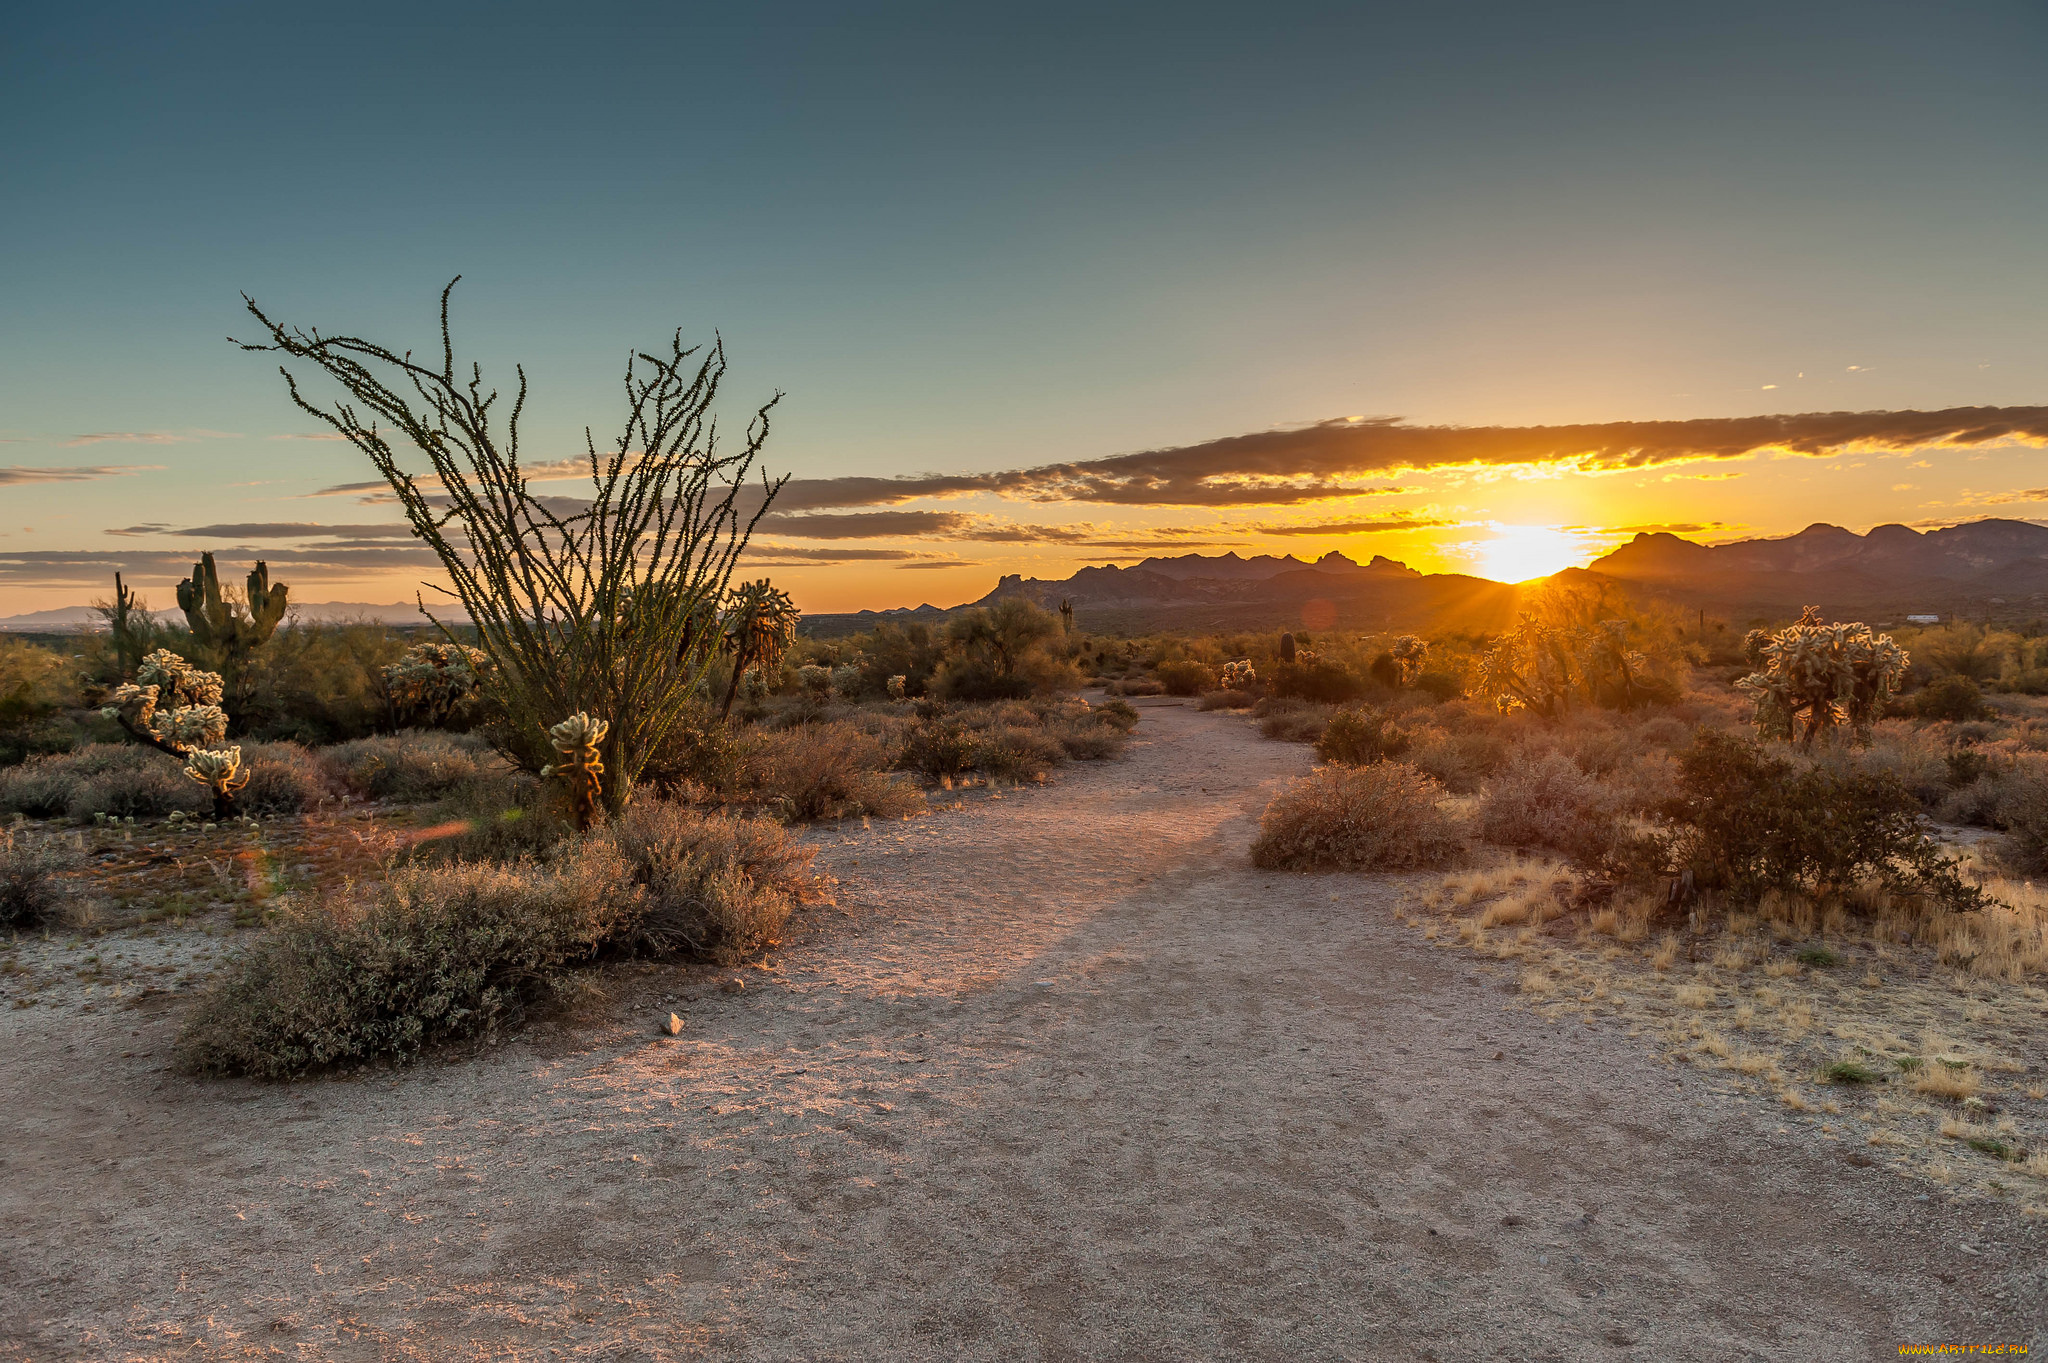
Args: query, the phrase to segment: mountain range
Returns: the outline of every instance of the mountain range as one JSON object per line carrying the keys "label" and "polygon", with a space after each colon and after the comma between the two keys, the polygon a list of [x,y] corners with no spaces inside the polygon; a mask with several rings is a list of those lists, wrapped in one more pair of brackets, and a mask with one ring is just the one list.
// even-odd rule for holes
{"label": "mountain range", "polygon": [[[1705,545],[1668,533],[1643,533],[1564,579],[1607,582],[1742,624],[1781,619],[1816,604],[1831,618],[1893,622],[1911,613],[2015,622],[2048,616],[2048,528],[2024,520],[1988,519],[1924,532],[1896,523],[1858,534],[1837,525],[1814,524],[1792,536]],[[1257,629],[1277,627],[1494,631],[1511,622],[1522,588],[1462,574],[1425,574],[1379,555],[1363,565],[1335,550],[1311,562],[1289,556],[1189,555],[1149,558],[1128,566],[1089,566],[1061,580],[1006,575],[980,600],[946,610],[937,606],[805,616],[805,632],[826,637],[868,630],[883,622],[942,622],[955,611],[1020,596],[1052,609],[1070,601],[1084,627],[1103,632]],[[315,603],[296,608],[306,621],[366,620],[408,625],[420,621],[414,605]],[[97,613],[80,605],[0,619],[0,630],[59,632],[98,625]]]}
{"label": "mountain range", "polygon": [[1879,525],[1863,535],[1820,522],[1788,537],[1703,546],[1669,533],[1643,533],[1589,565],[1588,572],[1631,583],[1679,603],[1741,618],[1770,617],[1816,603],[1835,618],[1920,613],[2018,619],[2041,614],[2048,605],[2048,527],[2010,519],[1989,519],[1922,532],[1901,524]]}

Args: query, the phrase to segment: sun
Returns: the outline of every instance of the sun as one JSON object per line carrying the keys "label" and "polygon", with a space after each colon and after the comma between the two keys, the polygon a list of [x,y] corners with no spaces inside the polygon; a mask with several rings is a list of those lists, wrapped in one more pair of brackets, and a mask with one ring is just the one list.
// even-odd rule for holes
{"label": "sun", "polygon": [[1495,525],[1494,537],[1474,545],[1482,573],[1495,580],[1506,583],[1517,583],[1549,575],[1581,563],[1585,555],[1579,536],[1557,527],[1537,525]]}

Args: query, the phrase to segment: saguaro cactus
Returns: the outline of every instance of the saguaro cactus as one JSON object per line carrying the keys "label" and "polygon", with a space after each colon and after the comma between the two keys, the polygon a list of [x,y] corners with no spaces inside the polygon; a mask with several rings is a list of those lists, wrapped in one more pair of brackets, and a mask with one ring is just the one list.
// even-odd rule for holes
{"label": "saguaro cactus", "polygon": [[121,676],[131,676],[140,667],[142,658],[141,640],[136,631],[138,598],[134,590],[126,587],[118,570],[115,574],[116,592],[112,607],[107,616]]}
{"label": "saguaro cactus", "polygon": [[1074,608],[1070,599],[1062,599],[1059,606],[1059,613],[1062,625],[1063,637],[1071,637],[1074,623]]}
{"label": "saguaro cactus", "polygon": [[223,594],[212,554],[203,553],[191,576],[177,585],[177,602],[185,615],[195,643],[219,663],[231,694],[239,695],[243,688],[243,675],[250,655],[271,637],[287,611],[289,589],[283,584],[271,585],[265,562],[258,561],[246,580],[246,607]]}
{"label": "saguaro cactus", "polygon": [[611,728],[608,721],[579,712],[547,730],[549,742],[565,760],[543,767],[542,777],[562,775],[569,780],[578,828],[587,830],[595,819],[603,798],[602,777],[605,769],[599,748]]}
{"label": "saguaro cactus", "polygon": [[1292,632],[1283,632],[1280,641],[1279,652],[1281,661],[1291,663],[1296,661],[1297,649],[1296,639]]}

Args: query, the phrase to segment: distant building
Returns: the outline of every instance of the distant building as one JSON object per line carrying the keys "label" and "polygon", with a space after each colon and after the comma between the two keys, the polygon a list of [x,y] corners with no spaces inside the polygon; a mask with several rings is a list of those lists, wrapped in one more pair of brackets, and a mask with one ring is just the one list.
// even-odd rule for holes
{"label": "distant building", "polygon": [[1937,614],[1910,614],[1905,617],[1908,624],[1923,625],[1939,625],[1941,617]]}

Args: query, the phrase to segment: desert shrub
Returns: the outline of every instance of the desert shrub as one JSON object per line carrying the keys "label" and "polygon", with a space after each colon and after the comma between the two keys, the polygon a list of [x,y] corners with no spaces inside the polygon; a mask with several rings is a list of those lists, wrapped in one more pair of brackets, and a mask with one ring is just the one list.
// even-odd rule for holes
{"label": "desert shrub", "polygon": [[991,778],[1014,781],[1036,780],[1067,760],[1067,750],[1058,740],[1040,728],[1011,725],[1001,725],[976,732],[972,751],[974,767]]}
{"label": "desert shrub", "polygon": [[845,722],[829,722],[757,735],[748,759],[751,786],[786,818],[805,821],[865,815],[900,817],[925,810],[923,794],[888,774],[899,757],[881,740]]}
{"label": "desert shrub", "polygon": [[951,781],[973,767],[973,740],[959,721],[940,715],[918,721],[906,737],[899,763],[903,769],[917,773],[933,783],[950,785]]}
{"label": "desert shrub", "polygon": [[1903,698],[1892,701],[1887,708],[1890,713],[1925,721],[1967,721],[1988,719],[1993,713],[1984,700],[1978,682],[1967,676],[1950,674],[1938,677],[1919,690]]}
{"label": "desert shrub", "polygon": [[671,730],[651,757],[643,773],[643,786],[659,791],[673,791],[688,785],[719,798],[734,798],[742,791],[746,778],[748,742],[730,726],[718,723],[712,713],[700,710],[692,719]]}
{"label": "desert shrub", "polygon": [[246,676],[247,694],[235,711],[237,732],[261,739],[286,739],[308,744],[329,744],[369,735],[389,726],[390,702],[383,670],[405,650],[405,637],[400,631],[374,622],[283,626],[249,658]]}
{"label": "desert shrub", "polygon": [[944,640],[926,623],[914,621],[906,624],[883,623],[862,643],[858,681],[845,693],[869,700],[888,696],[890,678],[901,676],[903,694],[908,697],[924,696],[944,658]]}
{"label": "desert shrub", "polygon": [[1800,766],[1749,741],[1705,730],[1679,758],[1679,790],[1661,811],[1673,828],[1672,863],[1690,869],[1701,887],[1722,889],[1742,900],[1755,900],[1768,891],[1800,890],[1816,896],[1845,893],[1866,880],[1876,880],[1898,896],[1923,897],[1945,908],[1976,908],[1984,902],[1982,892],[1963,881],[1952,862],[1922,829],[1919,803],[1892,774],[1839,765]]}
{"label": "desert shrub", "polygon": [[360,798],[412,802],[436,799],[494,766],[481,739],[429,730],[405,730],[397,734],[353,740],[326,750],[326,757],[348,789]]}
{"label": "desert shrub", "polygon": [[1320,738],[1334,712],[1334,707],[1295,699],[1267,697],[1254,707],[1254,714],[1259,717],[1261,736],[1278,741],[1312,743]]}
{"label": "desert shrub", "polygon": [[1091,718],[1077,718],[1048,725],[1047,733],[1063,750],[1068,758],[1087,761],[1106,760],[1121,755],[1128,743],[1128,732],[1119,726],[1103,723]]}
{"label": "desert shrub", "polygon": [[2000,860],[2020,872],[2031,875],[2048,874],[2048,770],[2035,758],[1995,781],[1993,805],[1985,821],[2003,832],[1996,851]]}
{"label": "desert shrub", "polygon": [[1276,696],[1332,705],[1341,705],[1360,699],[1369,688],[1367,680],[1333,660],[1317,657],[1304,661],[1293,661],[1280,663],[1271,673],[1271,690]]}
{"label": "desert shrub", "polygon": [[1449,672],[1432,670],[1419,673],[1414,683],[1415,689],[1428,695],[1438,703],[1463,697],[1465,685],[1460,678]]}
{"label": "desert shrub", "polygon": [[343,896],[310,896],[289,903],[274,930],[231,963],[190,1012],[176,1047],[181,1066],[196,1073],[279,1079],[322,1068],[378,1060],[408,1063],[432,1045],[490,1033],[510,1020],[569,963],[590,957],[628,922],[636,906],[622,858],[601,843],[550,867],[465,863],[399,866],[388,879]]}
{"label": "desert shrub", "polygon": [[1385,712],[1371,707],[1341,710],[1331,717],[1315,745],[1318,758],[1325,762],[1365,765],[1402,756],[1410,747],[1410,734],[1393,725]]}
{"label": "desert shrub", "polygon": [[1236,690],[1210,691],[1200,697],[1196,708],[1201,711],[1232,710],[1250,709],[1255,703],[1255,698],[1247,692]]}
{"label": "desert shrub", "polygon": [[618,852],[639,895],[627,934],[633,945],[662,954],[691,954],[729,965],[775,944],[810,879],[807,871],[814,850],[796,841],[782,826],[767,820],[699,814],[669,802],[638,801],[600,835]]}
{"label": "desert shrub", "polygon": [[67,816],[84,820],[101,813],[117,817],[154,817],[172,813],[209,814],[213,804],[206,787],[186,776],[177,760],[151,749],[127,744],[91,744],[70,753],[33,758],[20,766],[0,770],[0,811],[40,817]]}
{"label": "desert shrub", "polygon": [[546,855],[575,830],[570,794],[562,783],[547,782],[506,765],[480,772],[449,787],[420,814],[421,829],[412,845],[415,852],[435,859],[506,862]]}
{"label": "desert shrub", "polygon": [[60,713],[64,706],[78,704],[75,665],[57,653],[21,639],[0,635],[0,766],[19,762],[32,753],[64,751],[69,748],[77,727]]}
{"label": "desert shrub", "polygon": [[1137,678],[1111,682],[1107,690],[1113,696],[1156,696],[1165,694],[1166,688],[1161,682],[1151,678]]}
{"label": "desert shrub", "polygon": [[1508,760],[1512,749],[1506,736],[1492,728],[1444,728],[1432,726],[1416,729],[1407,758],[1411,764],[1438,780],[1454,793],[1469,794],[1477,791],[1485,779],[1501,769]]}
{"label": "desert shrub", "polygon": [[1111,725],[1128,734],[1140,721],[1139,711],[1124,700],[1113,698],[1094,708],[1093,713],[1099,722]]}
{"label": "desert shrub", "polygon": [[242,745],[250,781],[236,797],[236,810],[255,814],[288,815],[309,811],[335,796],[337,783],[333,770],[323,755],[290,742],[267,742]]}
{"label": "desert shrub", "polygon": [[1599,862],[1616,840],[1616,819],[1608,795],[1601,783],[1559,752],[1517,758],[1484,788],[1476,815],[1476,831],[1488,842],[1519,848],[1548,848],[1588,862]]}
{"label": "desert shrub", "polygon": [[52,838],[32,838],[20,830],[0,830],[0,929],[20,931],[57,925],[66,919],[77,898],[61,875],[82,868],[85,858],[76,848]]}
{"label": "desert shrub", "polygon": [[1441,785],[1409,765],[1384,761],[1367,767],[1322,767],[1274,800],[1265,812],[1251,853],[1254,864],[1265,869],[1316,870],[1414,870],[1447,865],[1464,847],[1457,824],[1437,806],[1444,793]]}
{"label": "desert shrub", "polygon": [[1061,629],[1055,616],[1022,598],[1009,597],[991,607],[970,611],[948,623],[949,653],[933,680],[932,690],[942,697],[958,700],[991,700],[1048,694],[1077,687],[1081,681],[1077,668],[1050,653],[1047,644]]}
{"label": "desert shrub", "polygon": [[1155,670],[1156,677],[1169,695],[1185,697],[1195,696],[1218,685],[1216,670],[1205,663],[1189,659],[1179,659],[1162,663]]}

